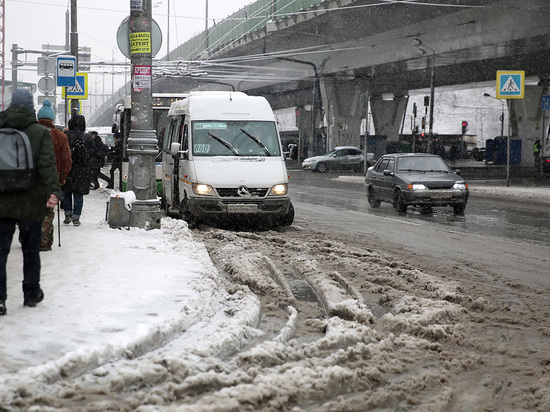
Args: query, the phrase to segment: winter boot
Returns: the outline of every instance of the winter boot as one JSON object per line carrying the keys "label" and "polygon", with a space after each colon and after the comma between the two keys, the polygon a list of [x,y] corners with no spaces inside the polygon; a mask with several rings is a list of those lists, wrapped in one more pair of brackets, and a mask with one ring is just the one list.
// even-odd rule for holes
{"label": "winter boot", "polygon": [[0,315],[4,315],[7,313],[6,304],[5,306],[5,301],[1,300],[0,301]]}
{"label": "winter boot", "polygon": [[74,226],[80,226],[81,224],[80,220],[79,219],[80,216],[76,215],[73,215],[72,220]]}
{"label": "winter boot", "polygon": [[65,217],[65,218],[63,222],[65,224],[69,224],[71,223],[73,219],[72,214],[67,214],[66,212]]}
{"label": "winter boot", "polygon": [[34,294],[28,293],[24,293],[24,306],[32,307],[36,307],[38,303],[42,302],[44,298],[44,294],[42,290],[39,287],[38,291]]}

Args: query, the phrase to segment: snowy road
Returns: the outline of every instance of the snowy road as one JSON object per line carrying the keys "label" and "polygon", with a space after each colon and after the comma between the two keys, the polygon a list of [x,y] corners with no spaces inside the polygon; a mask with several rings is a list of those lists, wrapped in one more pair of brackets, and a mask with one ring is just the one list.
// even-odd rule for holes
{"label": "snowy road", "polygon": [[[190,232],[179,222],[165,218],[162,227],[192,238],[207,249],[217,271],[209,271],[208,282],[214,284],[219,294],[201,320],[187,327],[181,334],[139,356],[113,361],[75,377],[68,376],[36,391],[21,394],[6,410],[82,411],[260,411],[369,411],[550,411],[550,316],[550,290],[543,283],[529,284],[548,272],[528,259],[536,252],[549,253],[547,245],[525,241],[506,242],[487,236],[464,237],[464,233],[385,216],[367,215],[297,201],[297,218],[293,226],[275,231],[240,231],[201,227]],[[346,215],[353,224],[346,228],[330,216]],[[429,254],[442,239],[452,245]],[[490,260],[473,259],[484,257],[483,247],[494,253]],[[456,252],[479,249],[477,257]],[[523,270],[530,280],[522,283],[517,273]]]}

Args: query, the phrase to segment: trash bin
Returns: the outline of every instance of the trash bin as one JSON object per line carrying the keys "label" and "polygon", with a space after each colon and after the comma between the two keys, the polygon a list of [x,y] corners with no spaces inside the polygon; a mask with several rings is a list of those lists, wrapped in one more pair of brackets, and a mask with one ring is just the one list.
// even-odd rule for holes
{"label": "trash bin", "polygon": [[109,227],[114,228],[129,227],[130,219],[130,211],[126,207],[125,203],[125,199],[121,197],[116,197],[112,196],[107,203],[107,220]]}

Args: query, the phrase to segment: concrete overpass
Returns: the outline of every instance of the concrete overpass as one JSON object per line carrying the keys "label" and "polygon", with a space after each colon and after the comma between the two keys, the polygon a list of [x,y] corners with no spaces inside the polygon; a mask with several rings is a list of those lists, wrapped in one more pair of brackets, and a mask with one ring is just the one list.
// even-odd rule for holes
{"label": "concrete overpass", "polygon": [[[388,135],[388,140],[397,140],[411,90],[452,85],[468,87],[481,82],[495,81],[497,70],[524,70],[530,85],[523,100],[509,100],[513,137],[540,136],[540,97],[547,92],[550,75],[550,5],[547,0],[400,0],[301,0],[260,0],[237,12],[228,19],[175,49],[156,65],[153,91],[162,92],[185,92],[196,89],[233,89],[267,97],[275,109],[296,106],[311,108],[311,114],[301,127],[312,148],[320,148],[313,137],[320,134],[324,145],[360,144],[360,127],[367,102],[371,106],[376,135]],[[530,148],[533,142],[527,139],[524,143],[525,162],[530,162]]]}

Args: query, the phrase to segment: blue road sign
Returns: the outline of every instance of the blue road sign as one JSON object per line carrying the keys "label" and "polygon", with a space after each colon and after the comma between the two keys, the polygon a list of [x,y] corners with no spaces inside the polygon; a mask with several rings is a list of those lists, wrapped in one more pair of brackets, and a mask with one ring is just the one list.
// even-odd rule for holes
{"label": "blue road sign", "polygon": [[[82,73],[78,72],[76,76],[76,81],[74,86],[65,88],[62,89],[62,97],[70,99],[84,99],[82,100],[88,99],[88,73]],[[67,90],[67,93],[64,91]]]}
{"label": "blue road sign", "polygon": [[524,99],[524,82],[525,76],[524,71],[497,71],[497,84],[496,97],[500,99]]}
{"label": "blue road sign", "polygon": [[543,111],[547,111],[550,110],[550,95],[546,95],[542,96],[542,101],[541,108]]}
{"label": "blue road sign", "polygon": [[71,87],[75,86],[76,78],[76,57],[72,56],[57,56],[57,86],[62,87]]}

